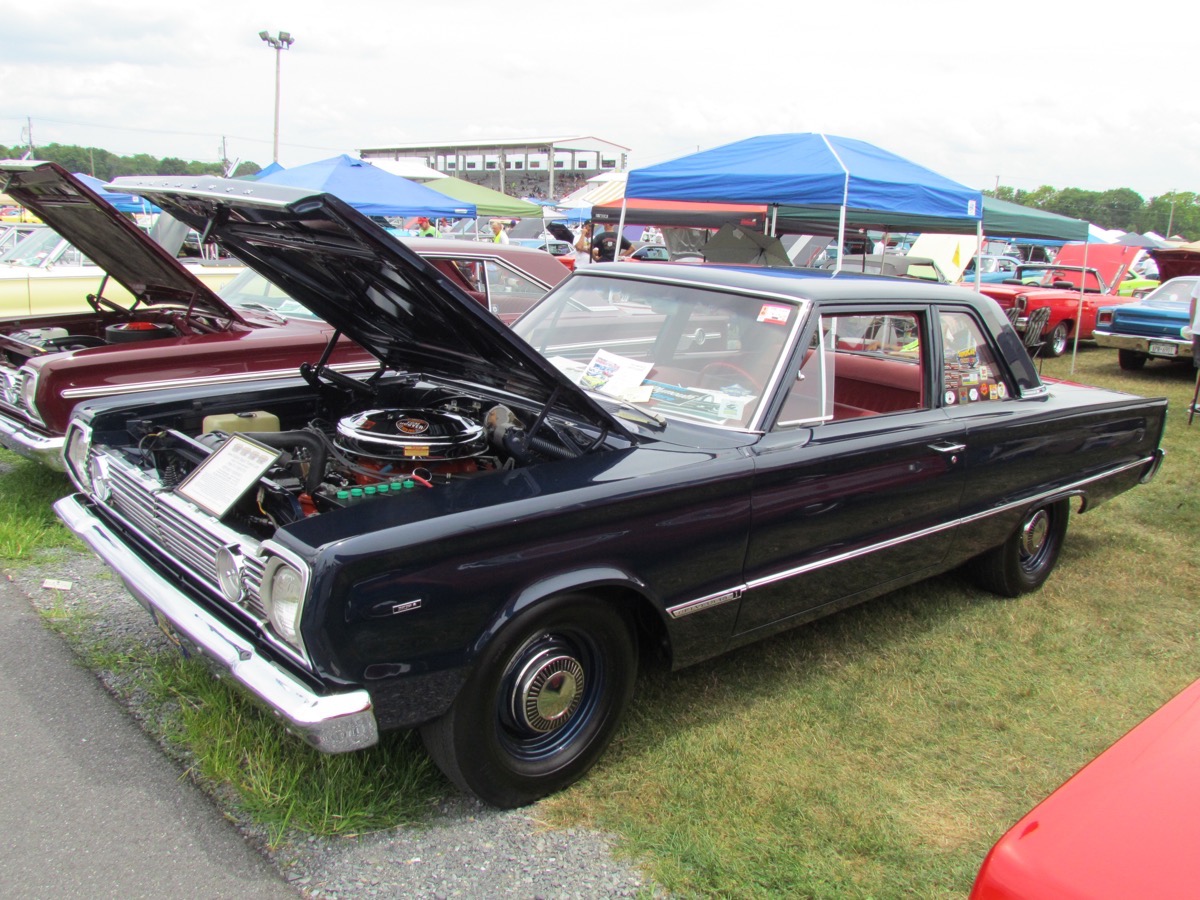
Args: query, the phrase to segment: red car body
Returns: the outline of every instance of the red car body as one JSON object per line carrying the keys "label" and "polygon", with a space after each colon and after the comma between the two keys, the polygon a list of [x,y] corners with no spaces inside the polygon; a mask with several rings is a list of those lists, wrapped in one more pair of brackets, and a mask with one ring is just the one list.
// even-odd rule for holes
{"label": "red car body", "polygon": [[[103,299],[103,285],[98,285],[94,313],[32,316],[0,320],[0,445],[61,470],[61,442],[74,407],[83,400],[171,387],[235,384],[250,380],[295,374],[301,365],[319,360],[334,330],[249,270],[249,281],[235,280],[218,296],[112,207],[62,168],[50,163],[4,163],[0,168],[6,190],[100,264],[138,300],[128,309]],[[405,242],[434,265],[446,280],[509,324],[568,275],[568,269],[545,251],[483,242],[415,238]],[[379,363],[354,343],[341,339],[329,357],[342,371],[371,370]],[[380,229],[380,240],[395,240]]]}
{"label": "red car body", "polygon": [[1108,900],[1192,898],[1200,893],[1200,737],[1200,684],[1198,680],[1142,722],[1025,815],[996,843],[983,862],[970,896],[972,900]]}
{"label": "red car body", "polygon": [[996,300],[1005,309],[1018,308],[1017,329],[1023,330],[1030,311],[1044,306],[1050,308],[1050,317],[1042,335],[1046,343],[1044,354],[1057,356],[1064,352],[1068,342],[1078,334],[1080,340],[1092,338],[1099,309],[1133,301],[1133,297],[1119,297],[1118,290],[1129,269],[1145,251],[1141,248],[1112,244],[1068,244],[1063,247],[1047,270],[1048,287],[1007,282],[981,284],[981,291]]}

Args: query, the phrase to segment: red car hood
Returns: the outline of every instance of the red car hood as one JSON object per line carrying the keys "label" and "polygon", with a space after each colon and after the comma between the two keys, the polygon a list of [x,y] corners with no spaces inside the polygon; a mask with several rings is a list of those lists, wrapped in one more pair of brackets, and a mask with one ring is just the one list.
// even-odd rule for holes
{"label": "red car hood", "polygon": [[971,894],[972,900],[1045,900],[1195,897],[1200,877],[1200,858],[1197,854],[1197,811],[1200,807],[1200,684],[1198,680],[1129,732],[1016,823],[997,843],[983,863]]}

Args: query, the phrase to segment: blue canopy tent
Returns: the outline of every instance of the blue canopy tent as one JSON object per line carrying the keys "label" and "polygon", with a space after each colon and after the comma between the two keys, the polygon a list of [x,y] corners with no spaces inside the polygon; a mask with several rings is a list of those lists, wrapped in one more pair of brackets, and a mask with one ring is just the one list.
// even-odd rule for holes
{"label": "blue canopy tent", "polygon": [[256,181],[278,172],[284,171],[284,167],[280,165],[277,161],[273,161],[259,171],[250,177]]}
{"label": "blue canopy tent", "polygon": [[773,233],[781,207],[820,210],[829,218],[836,216],[839,244],[843,243],[847,222],[872,228],[877,218],[902,220],[906,214],[937,220],[949,229],[981,231],[982,193],[866,142],[818,133],[795,133],[755,137],[629,172],[625,194],[629,198],[739,204],[764,204],[771,208],[771,229]]}
{"label": "blue canopy tent", "polygon": [[258,179],[262,183],[285,185],[320,191],[334,195],[369,216],[425,216],[431,218],[460,218],[476,216],[476,206],[450,197],[372,165],[367,161],[344,155],[275,172]]}
{"label": "blue canopy tent", "polygon": [[111,204],[119,211],[125,213],[156,213],[161,211],[158,207],[135,195],[123,192],[109,190],[105,185],[104,181],[88,174],[75,172],[73,175]]}

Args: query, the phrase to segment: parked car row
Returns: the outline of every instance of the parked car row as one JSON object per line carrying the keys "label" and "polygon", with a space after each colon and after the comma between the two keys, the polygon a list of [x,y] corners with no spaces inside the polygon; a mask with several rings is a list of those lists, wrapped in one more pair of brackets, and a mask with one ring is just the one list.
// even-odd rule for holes
{"label": "parked car row", "polygon": [[384,730],[418,728],[433,759],[458,786],[498,806],[522,805],[585,776],[617,729],[643,659],[656,654],[672,667],[686,666],[960,565],[984,588],[1007,597],[1038,589],[1054,571],[1074,504],[1082,513],[1156,475],[1167,402],[1041,379],[1012,323],[987,295],[918,279],[646,261],[591,265],[572,275],[544,251],[485,243],[395,238],[331,195],[209,178],[123,179],[120,186],[152,201],[249,267],[218,294],[54,165],[3,163],[9,192],[109,269],[131,298],[121,303],[101,284],[85,313],[0,321],[0,442],[68,470],[77,492],[55,504],[60,518],[118,574],[158,622],[204,653],[311,745],[332,753],[372,746]]}
{"label": "parked car row", "polygon": [[[75,405],[92,397],[125,396],[165,387],[227,386],[269,376],[296,373],[301,364],[319,359],[334,330],[252,269],[227,267],[227,283],[216,293],[198,277],[196,266],[183,264],[64,170],[50,164],[2,163],[0,171],[8,180],[7,191],[57,230],[44,229],[56,247],[68,246],[106,264],[107,277],[73,275],[56,283],[66,305],[83,308],[61,313],[55,302],[37,313],[0,320],[0,444],[60,469],[63,436]],[[513,246],[431,239],[412,239],[419,252],[446,277],[504,323],[510,323],[568,274],[566,269],[548,254]],[[370,355],[344,341],[326,362],[344,372],[372,368]]]}
{"label": "parked car row", "polygon": [[1065,352],[1073,339],[1088,340],[1092,338],[1099,309],[1125,302],[1132,302],[1132,298],[1122,298],[1119,289],[1131,267],[1142,253],[1143,249],[1115,244],[1066,244],[1059,252],[1053,264],[1021,265],[1014,276],[999,283],[983,283],[981,291],[996,300],[1004,310],[1017,309],[1016,326],[1022,332],[1033,309],[1044,307],[1050,310],[1049,319],[1042,333],[1046,355],[1059,356]]}

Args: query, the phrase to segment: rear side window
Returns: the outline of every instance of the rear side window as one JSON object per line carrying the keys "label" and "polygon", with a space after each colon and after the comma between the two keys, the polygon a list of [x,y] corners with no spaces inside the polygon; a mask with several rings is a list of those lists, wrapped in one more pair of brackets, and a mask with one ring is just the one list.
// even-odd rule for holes
{"label": "rear side window", "polygon": [[941,381],[943,405],[948,406],[1007,400],[1011,395],[993,351],[979,323],[966,312],[942,311],[939,317],[942,332],[943,368]]}

